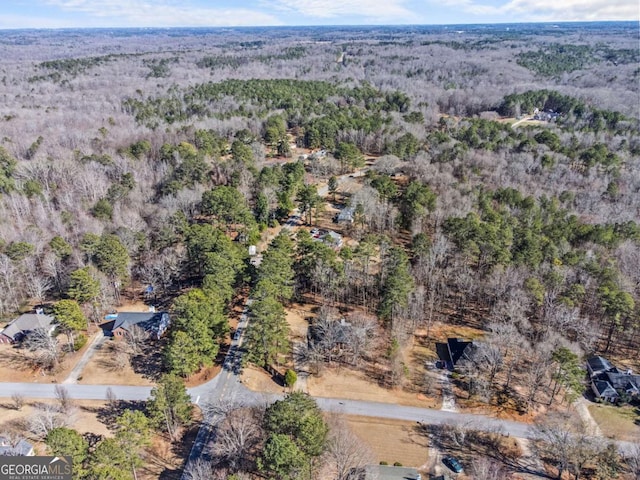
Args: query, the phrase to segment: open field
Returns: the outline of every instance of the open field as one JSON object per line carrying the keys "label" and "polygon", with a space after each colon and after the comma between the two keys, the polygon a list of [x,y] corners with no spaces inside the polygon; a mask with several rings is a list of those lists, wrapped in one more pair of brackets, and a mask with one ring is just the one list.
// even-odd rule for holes
{"label": "open field", "polygon": [[334,369],[324,369],[320,376],[310,376],[308,380],[309,393],[313,396],[341,398],[397,404],[430,408],[438,408],[440,404],[440,399],[426,396],[422,394],[409,392],[397,389],[387,389],[378,385],[367,377],[365,373],[354,371],[344,368],[336,368]]}
{"label": "open field", "polygon": [[154,384],[153,379],[148,375],[135,371],[131,361],[120,364],[116,361],[116,340],[107,339],[105,343],[97,347],[95,353],[90,360],[84,369],[79,379],[79,384],[106,385],[104,384],[149,386]]}
{"label": "open field", "polygon": [[618,406],[592,403],[588,407],[589,411],[594,419],[598,424],[604,436],[613,439],[628,441],[640,442],[640,407],[628,405],[624,406]]}
{"label": "open field", "polygon": [[[75,411],[70,417],[70,427],[76,430],[80,433],[89,433],[106,436],[110,436],[111,434],[105,423],[100,420],[100,412],[105,410],[106,402],[102,401],[82,400],[73,400],[75,407]],[[55,400],[40,400],[34,399],[27,401],[21,410],[16,410],[8,400],[0,403],[0,432],[5,431],[13,431],[24,433],[27,429],[27,423],[29,418],[36,410],[36,405],[44,403],[51,403]],[[45,454],[45,448],[44,444],[36,443],[36,450],[41,454]],[[29,438],[30,441],[34,440]]]}
{"label": "open field", "polygon": [[427,463],[429,443],[427,438],[419,434],[414,428],[415,424],[410,422],[355,416],[347,416],[347,422],[350,427],[373,451],[376,462],[385,461],[391,465],[395,462],[399,462],[405,466],[410,466],[419,468]]}

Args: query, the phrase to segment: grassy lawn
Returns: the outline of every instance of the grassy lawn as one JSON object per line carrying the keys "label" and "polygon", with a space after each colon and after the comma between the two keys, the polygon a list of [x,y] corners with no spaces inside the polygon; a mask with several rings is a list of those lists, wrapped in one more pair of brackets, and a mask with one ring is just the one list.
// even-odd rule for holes
{"label": "grassy lawn", "polygon": [[606,437],[629,441],[640,441],[640,407],[628,406],[617,406],[602,404],[591,404],[588,408],[593,417]]}

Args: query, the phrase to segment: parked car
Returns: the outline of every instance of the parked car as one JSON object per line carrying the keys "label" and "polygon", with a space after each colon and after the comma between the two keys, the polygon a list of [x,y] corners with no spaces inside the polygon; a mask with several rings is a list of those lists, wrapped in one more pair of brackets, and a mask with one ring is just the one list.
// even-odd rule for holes
{"label": "parked car", "polygon": [[453,471],[457,473],[461,473],[463,470],[463,468],[461,464],[455,457],[451,456],[445,456],[442,461],[445,465]]}

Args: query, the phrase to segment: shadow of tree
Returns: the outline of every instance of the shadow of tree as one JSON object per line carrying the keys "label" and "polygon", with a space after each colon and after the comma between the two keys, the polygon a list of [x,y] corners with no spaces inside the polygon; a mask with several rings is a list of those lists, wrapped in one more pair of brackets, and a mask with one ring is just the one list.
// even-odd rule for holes
{"label": "shadow of tree", "polygon": [[497,462],[513,473],[521,473],[536,476],[540,478],[553,478],[543,470],[532,468],[530,464],[525,464],[522,457],[522,453],[515,439],[499,431],[489,432],[474,430],[471,425],[455,424],[425,424],[419,423],[413,428],[416,432],[427,437],[431,445],[442,451],[452,454],[461,459],[463,464],[471,465],[474,458],[487,457]]}
{"label": "shadow of tree", "polygon": [[91,406],[82,406],[81,409],[88,412],[96,414],[96,419],[112,430],[115,426],[116,419],[126,410],[130,410],[145,411],[146,405],[146,401],[133,401],[117,400],[117,399],[111,402],[107,402],[104,406],[95,407]]}
{"label": "shadow of tree", "polygon": [[158,340],[150,339],[141,347],[141,352],[131,357],[131,365],[135,373],[142,375],[143,377],[157,382],[165,371],[164,358],[163,352],[167,341],[165,337]]}

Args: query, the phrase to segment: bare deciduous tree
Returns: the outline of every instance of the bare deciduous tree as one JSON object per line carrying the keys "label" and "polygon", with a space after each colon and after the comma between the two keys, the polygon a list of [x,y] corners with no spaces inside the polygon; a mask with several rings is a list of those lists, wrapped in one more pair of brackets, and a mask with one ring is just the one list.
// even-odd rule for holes
{"label": "bare deciduous tree", "polygon": [[19,393],[13,393],[11,397],[13,404],[14,408],[19,411],[22,409],[25,403],[25,396]]}
{"label": "bare deciduous tree", "polygon": [[112,388],[108,387],[106,391],[106,393],[105,398],[109,407],[114,408],[117,403],[117,397]]}
{"label": "bare deciduous tree", "polygon": [[509,477],[503,466],[497,462],[485,456],[475,457],[472,462],[471,469],[474,475],[474,478],[486,480],[505,480]]}
{"label": "bare deciduous tree", "polygon": [[121,370],[125,368],[129,365],[130,357],[129,349],[128,345],[124,342],[116,341],[110,345],[112,354],[111,359],[111,368],[116,371]]}
{"label": "bare deciduous tree", "polygon": [[138,325],[133,325],[126,334],[125,339],[128,346],[132,354],[136,355],[140,353],[142,349],[149,337],[149,332],[144,329]]}
{"label": "bare deciduous tree", "polygon": [[243,408],[236,408],[228,413],[222,422],[218,425],[216,437],[216,441],[212,448],[212,455],[221,463],[225,465],[232,471],[241,470],[249,466],[252,457],[251,453],[255,448],[261,439],[262,431],[260,421],[260,417],[254,410]]}
{"label": "bare deciduous tree", "polygon": [[51,335],[44,329],[36,329],[28,334],[24,342],[24,346],[31,354],[31,361],[38,367],[47,370],[54,370],[57,368],[59,361],[58,342],[56,338]]}
{"label": "bare deciduous tree", "polygon": [[632,448],[630,452],[629,451],[625,457],[625,462],[627,465],[634,480],[640,480],[640,443],[636,443]]}
{"label": "bare deciduous tree", "polygon": [[36,438],[43,439],[48,433],[48,432],[55,428],[68,426],[73,423],[73,415],[62,413],[56,405],[43,403],[36,405],[35,410],[28,420],[29,430]]}
{"label": "bare deciduous tree", "polygon": [[74,406],[73,400],[71,398],[67,388],[61,385],[56,385],[54,390],[56,398],[59,404],[59,408],[62,413],[66,414],[70,413]]}
{"label": "bare deciduous tree", "polygon": [[603,445],[590,435],[581,421],[576,421],[567,414],[556,413],[547,415],[539,419],[533,428],[533,432],[538,439],[534,444],[535,449],[540,458],[556,466],[559,480],[567,470],[573,473],[576,480],[579,479],[587,462],[595,457],[602,450]]}
{"label": "bare deciduous tree", "polygon": [[327,448],[323,458],[325,463],[332,473],[332,477],[336,480],[354,480],[360,478],[365,465],[373,463],[375,458],[371,450],[349,427],[345,420],[337,415],[332,415],[328,420],[330,431],[327,442]]}
{"label": "bare deciduous tree", "polygon": [[184,473],[187,480],[212,480],[213,471],[211,462],[200,457],[196,460],[189,463]]}

